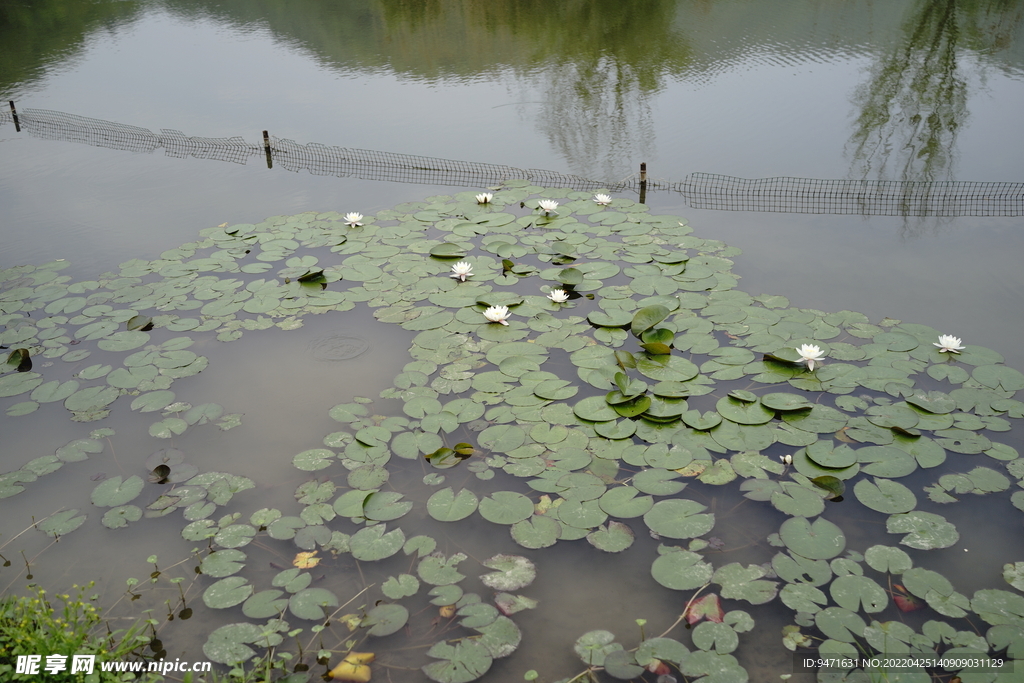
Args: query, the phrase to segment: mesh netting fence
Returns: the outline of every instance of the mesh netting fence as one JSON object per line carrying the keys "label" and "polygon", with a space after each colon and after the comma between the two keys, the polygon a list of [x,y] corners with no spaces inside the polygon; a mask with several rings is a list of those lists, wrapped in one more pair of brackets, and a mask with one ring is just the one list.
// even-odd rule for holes
{"label": "mesh netting fence", "polygon": [[538,185],[569,188],[582,191],[641,192],[670,191],[680,193],[691,208],[740,211],[902,216],[1024,216],[1024,183],[1007,182],[830,180],[786,177],[747,179],[704,173],[690,173],[682,182],[632,176],[615,182],[597,181],[552,171],[349,148],[312,143],[302,144],[270,135],[266,141],[269,146],[247,142],[242,137],[212,138],[188,136],[177,130],[161,129],[159,136],[148,129],[49,110],[27,109],[18,112],[0,111],[0,124],[16,121],[21,130],[40,138],[73,142],[139,153],[151,153],[162,147],[168,157],[209,159],[244,164],[253,156],[265,158],[269,164],[295,172],[306,170],[312,174],[420,184],[479,187],[498,185],[509,179],[524,179]]}

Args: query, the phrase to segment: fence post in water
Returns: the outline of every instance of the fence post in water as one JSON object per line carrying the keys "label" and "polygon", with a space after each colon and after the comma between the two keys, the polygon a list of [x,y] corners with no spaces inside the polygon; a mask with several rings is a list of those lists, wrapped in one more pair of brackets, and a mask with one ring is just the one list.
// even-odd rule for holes
{"label": "fence post in water", "polygon": [[20,125],[14,101],[9,101],[9,105],[11,110],[14,123],[16,128],[16,132],[20,132]]}
{"label": "fence post in water", "polygon": [[263,133],[264,147],[268,169],[272,169],[272,155],[268,131],[264,129]]}
{"label": "fence post in water", "polygon": [[647,184],[647,173],[646,162],[641,162],[640,167],[640,180],[639,203],[645,204]]}

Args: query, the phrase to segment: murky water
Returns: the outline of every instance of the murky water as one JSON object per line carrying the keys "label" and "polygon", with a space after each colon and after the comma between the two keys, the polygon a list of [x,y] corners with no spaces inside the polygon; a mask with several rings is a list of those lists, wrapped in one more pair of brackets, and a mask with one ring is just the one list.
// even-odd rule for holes
{"label": "murky water", "polygon": [[[442,1],[421,6],[366,2],[56,2],[7,11],[0,25],[0,94],[18,107],[55,110],[139,127],[260,143],[261,132],[305,142],[559,171],[610,183],[634,173],[646,161],[652,178],[676,181],[695,171],[733,176],[916,181],[1024,181],[1024,144],[1015,112],[1024,110],[1024,8],[1019,3],[873,2],[651,2],[626,13],[616,1],[574,5]],[[247,223],[308,210],[373,213],[406,202],[469,189],[290,172],[252,157],[246,164],[128,152],[31,136],[0,124],[0,268],[67,258],[66,276],[89,281],[133,258],[154,259],[213,225]],[[686,215],[696,234],[742,248],[734,268],[741,291],[785,295],[794,307],[852,311],[924,324],[998,351],[1012,367],[1024,368],[1024,277],[1017,261],[1024,250],[1021,217],[888,217],[692,209],[676,191],[652,191],[645,198],[653,213]],[[302,329],[254,331],[229,344],[207,337],[192,350],[211,359],[206,371],[175,383],[178,400],[218,403],[242,417],[242,426],[225,432],[207,424],[172,441],[200,468],[252,477],[256,491],[238,494],[239,512],[294,505],[294,488],[310,477],[291,466],[295,453],[316,447],[338,426],[326,411],[357,396],[377,397],[405,364],[412,333],[375,321],[365,308],[306,317]],[[103,529],[95,511],[85,526],[54,544],[37,531],[11,537],[60,507],[90,508],[91,477],[141,474],[146,457],[167,444],[146,433],[151,421],[121,406],[96,426],[69,422],[61,405],[46,405],[33,414],[1,419],[0,471],[14,470],[101,425],[116,429],[103,452],[36,481],[29,492],[5,500],[0,546],[12,565],[0,571],[0,590],[24,585],[23,550],[38,581],[56,584],[95,577],[111,603],[129,576],[145,577],[147,555],[178,563],[198,544],[180,540],[181,518],[148,519],[124,529]],[[636,618],[671,623],[683,608],[648,589],[657,542],[640,539],[628,554],[595,557],[591,546],[567,543],[530,555],[541,569],[530,594],[559,607],[515,616],[526,637],[514,658],[497,660],[487,680],[516,681],[531,667],[554,680],[579,668],[571,643],[585,630],[608,628],[624,639]],[[1020,513],[1004,500],[996,520],[981,499],[926,508],[948,516],[961,531],[961,543],[929,561],[964,594],[996,585],[1020,538]],[[391,475],[396,491],[413,491],[420,519],[402,519],[403,529],[436,537],[445,553],[468,552],[477,560],[508,550],[507,529],[484,522],[459,525],[459,536],[424,514],[426,464],[402,460]],[[714,532],[726,541],[724,562],[765,563],[776,552],[764,540],[786,517],[743,514],[750,502],[732,492],[694,485],[688,492],[722,514]],[[736,654],[754,681],[790,669],[776,642],[789,611],[748,605],[759,630]],[[214,610],[199,629],[173,628],[176,655],[200,659],[206,631],[239,618]],[[395,649],[394,663],[419,667],[423,647],[439,639],[436,631],[409,644],[401,632],[380,640],[379,650]],[[276,546],[253,550],[253,584],[264,583],[291,560]],[[875,513],[840,524],[851,539],[885,520]],[[323,573],[350,576],[354,562],[333,558]],[[388,577],[365,562],[359,587]],[[902,482],[918,490],[938,477],[930,470]],[[464,475],[481,496],[502,487]],[[376,401],[387,415],[403,415],[400,402]],[[176,591],[160,586],[159,600],[175,600]],[[188,596],[200,607],[201,583]],[[1016,432],[999,440],[1021,447]],[[99,352],[70,371],[100,361]]]}

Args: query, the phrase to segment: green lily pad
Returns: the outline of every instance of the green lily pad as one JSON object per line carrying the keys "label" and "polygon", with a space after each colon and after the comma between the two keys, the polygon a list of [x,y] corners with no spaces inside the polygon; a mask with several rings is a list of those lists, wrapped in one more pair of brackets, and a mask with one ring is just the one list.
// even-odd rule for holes
{"label": "green lily pad", "polygon": [[370,626],[368,634],[380,637],[390,635],[404,627],[408,620],[409,612],[405,607],[399,604],[383,604],[375,607],[368,612],[362,623],[363,626]]}
{"label": "green lily pad", "polygon": [[927,550],[950,547],[959,540],[959,534],[954,526],[939,515],[917,510],[908,513],[894,514],[887,519],[886,528],[889,533],[906,533],[900,543],[916,549]]}
{"label": "green lily pad", "polygon": [[453,644],[443,641],[436,643],[427,651],[427,655],[440,661],[430,663],[422,667],[422,671],[433,681],[440,683],[467,683],[483,676],[489,669],[493,660],[489,650],[484,644],[472,639],[461,639]]}
{"label": "green lily pad", "polygon": [[402,501],[403,495],[394,491],[378,491],[372,493],[364,499],[363,514],[369,519],[383,522],[395,520],[407,514],[413,508],[413,501]]}
{"label": "green lily pad", "polygon": [[86,515],[78,515],[79,510],[75,509],[61,511],[54,514],[40,522],[35,526],[41,531],[54,537],[61,536],[68,534],[80,527],[86,521]]}
{"label": "green lily pad", "polygon": [[645,332],[653,328],[660,323],[670,314],[670,310],[664,306],[658,305],[652,305],[640,309],[633,315],[631,323],[631,331],[634,336],[639,337]]}
{"label": "green lily pad", "polygon": [[848,575],[836,578],[830,586],[830,593],[833,599],[839,606],[855,612],[862,610],[867,613],[876,613],[882,611],[888,604],[887,592],[873,580],[867,576]]}
{"label": "green lily pad", "polygon": [[237,573],[245,566],[246,554],[242,551],[234,549],[221,549],[207,555],[200,564],[200,568],[203,574],[215,578],[222,578]]}
{"label": "green lily pad", "polygon": [[337,596],[332,592],[326,589],[317,587],[318,588],[307,588],[294,593],[289,599],[288,606],[291,613],[298,618],[319,621],[325,619],[339,604]]}
{"label": "green lily pad", "polygon": [[766,567],[758,565],[750,565],[745,568],[740,563],[730,563],[717,569],[713,576],[712,581],[722,586],[721,597],[732,599],[742,599],[754,604],[763,604],[772,601],[778,592],[778,582],[762,579],[770,572]]}
{"label": "green lily pad", "polygon": [[905,476],[913,472],[917,467],[917,463],[913,457],[904,450],[889,446],[868,446],[860,448],[855,451],[858,460],[861,464],[861,470],[866,473],[877,477],[894,478]]}
{"label": "green lily pad", "polygon": [[311,449],[297,454],[293,459],[293,465],[297,468],[304,471],[316,471],[328,467],[332,464],[335,453],[328,449]]}
{"label": "green lily pad", "polygon": [[124,505],[135,499],[141,492],[144,486],[143,480],[135,474],[125,480],[119,475],[100,483],[91,493],[92,504],[103,507],[112,507]]}
{"label": "green lily pad", "polygon": [[401,528],[397,528],[387,533],[384,523],[361,529],[350,538],[350,549],[354,558],[361,561],[375,561],[390,557],[401,550],[405,542],[405,535]]}
{"label": "green lily pad", "polygon": [[464,553],[457,553],[446,559],[442,556],[430,555],[421,558],[417,568],[420,579],[432,585],[439,586],[450,585],[460,582],[465,578],[463,574],[459,573],[456,568],[458,564],[468,558]]}
{"label": "green lily pad", "polygon": [[509,525],[526,519],[533,514],[533,502],[527,497],[517,492],[505,491],[498,491],[489,496],[482,499],[479,504],[479,511],[482,517],[494,523]]}
{"label": "green lily pad", "polygon": [[901,574],[911,568],[912,561],[907,553],[900,549],[890,546],[874,545],[865,552],[865,562],[873,569],[880,572],[887,572],[893,574]]}
{"label": "green lily pad", "polygon": [[465,257],[467,253],[465,249],[458,245],[453,243],[441,243],[431,248],[429,252],[431,256],[448,259],[461,258]]}
{"label": "green lily pad", "polygon": [[633,543],[635,539],[634,533],[628,525],[611,519],[605,527],[601,527],[586,536],[589,543],[600,550],[607,552],[621,552],[629,548]]}
{"label": "green lily pad", "polygon": [[673,550],[660,555],[653,563],[651,571],[653,578],[661,585],[674,590],[694,590],[710,582],[715,569],[703,559],[701,555],[687,550]]}
{"label": "green lily pad", "polygon": [[624,649],[622,645],[614,641],[615,635],[605,630],[596,630],[585,633],[577,639],[574,645],[574,649],[586,666],[602,666],[607,655],[615,651]]}
{"label": "green lily pad", "polygon": [[904,513],[909,512],[915,508],[917,503],[916,497],[910,489],[900,483],[887,479],[875,478],[873,483],[866,480],[859,480],[854,487],[854,492],[859,501],[871,509],[887,514]]}
{"label": "green lily pad", "polygon": [[144,413],[162,410],[174,402],[175,396],[174,392],[167,390],[159,390],[146,393],[139,396],[132,402],[131,407],[132,411],[137,410]]}
{"label": "green lily pad", "polygon": [[548,547],[555,544],[562,534],[562,526],[556,520],[551,517],[540,515],[534,515],[511,526],[511,537],[520,545],[526,548],[533,549]]}
{"label": "green lily pad", "polygon": [[714,527],[715,521],[714,514],[704,513],[707,507],[695,501],[680,499],[670,499],[657,502],[644,516],[644,521],[652,531],[664,537],[680,539],[695,538],[708,532]]}
{"label": "green lily pad", "polygon": [[131,522],[135,522],[141,519],[143,515],[142,509],[134,505],[124,505],[112,508],[105,513],[101,520],[102,524],[108,528],[122,528],[126,526]]}
{"label": "green lily pad", "polygon": [[461,489],[457,495],[450,486],[433,493],[427,501],[427,510],[432,518],[445,522],[454,522],[470,516],[477,508],[479,500],[475,494],[468,489]]}
{"label": "green lily pad", "polygon": [[202,598],[207,607],[218,609],[228,608],[243,603],[253,592],[253,588],[245,577],[235,576],[230,576],[216,582],[208,587],[204,592]]}
{"label": "green lily pad", "polygon": [[279,616],[288,608],[289,598],[282,598],[283,592],[275,589],[271,589],[256,593],[244,601],[242,608],[243,614],[252,619],[264,619]]}
{"label": "green lily pad", "polygon": [[223,664],[234,664],[243,662],[255,655],[255,651],[246,643],[255,643],[266,638],[263,634],[264,629],[253,624],[245,623],[235,623],[219,627],[211,633],[203,647],[203,652],[210,660]]}
{"label": "green lily pad", "polygon": [[846,542],[845,536],[840,528],[831,522],[820,517],[812,523],[802,517],[795,517],[787,520],[783,523],[779,533],[782,540],[791,551],[809,559],[830,559],[841,554],[845,548]]}
{"label": "green lily pad", "polygon": [[396,600],[414,595],[418,592],[420,584],[417,578],[409,574],[402,574],[397,577],[391,576],[382,584],[381,589],[384,594],[393,600]]}
{"label": "green lily pad", "polygon": [[728,395],[719,400],[716,405],[717,412],[726,419],[739,424],[750,425],[758,425],[767,423],[774,418],[776,412],[763,406],[758,402],[745,402]]}
{"label": "green lily pad", "polygon": [[512,555],[498,554],[483,562],[484,566],[498,571],[480,576],[482,583],[490,588],[499,591],[507,591],[516,590],[528,586],[536,576],[536,568],[533,562],[524,557]]}

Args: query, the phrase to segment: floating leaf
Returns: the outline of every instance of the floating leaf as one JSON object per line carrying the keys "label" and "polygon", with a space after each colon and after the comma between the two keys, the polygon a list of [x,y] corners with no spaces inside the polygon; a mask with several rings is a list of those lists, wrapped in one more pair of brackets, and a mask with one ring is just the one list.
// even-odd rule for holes
{"label": "floating leaf", "polygon": [[478,497],[468,489],[461,489],[457,495],[450,486],[433,493],[427,501],[427,511],[435,520],[446,522],[454,522],[468,517],[478,508]]}
{"label": "floating leaf", "polygon": [[473,639],[461,639],[453,645],[443,641],[436,643],[427,651],[427,655],[441,661],[433,662],[421,668],[427,677],[438,683],[468,683],[484,675],[489,669],[493,659],[487,647]]}
{"label": "floating leaf", "polygon": [[339,603],[336,595],[327,589],[321,588],[307,588],[297,592],[290,597],[288,605],[290,612],[298,618],[319,621],[325,619],[330,613],[332,608],[337,607]]}
{"label": "floating leaf", "polygon": [[855,495],[861,503],[870,508],[886,514],[903,513],[909,512],[915,508],[917,504],[916,497],[910,489],[897,482],[886,479],[875,478],[873,483],[865,479],[857,482],[854,488]]}
{"label": "floating leaf", "polygon": [[529,498],[519,493],[508,491],[498,491],[482,499],[479,504],[479,511],[482,517],[496,524],[512,524],[526,519],[533,514],[533,503]]}
{"label": "floating leaf", "polygon": [[381,589],[384,594],[393,600],[396,600],[414,595],[418,592],[420,583],[417,578],[409,574],[402,574],[397,577],[390,577],[382,584]]}
{"label": "floating leaf", "polygon": [[101,483],[92,491],[91,498],[93,504],[102,507],[113,507],[126,504],[135,499],[141,492],[144,486],[143,480],[135,474],[125,480],[119,475]]}
{"label": "floating leaf", "polygon": [[446,560],[443,556],[429,555],[420,559],[417,569],[420,579],[435,586],[442,586],[457,583],[466,577],[457,571],[456,566],[468,557],[462,553],[456,553]]}
{"label": "floating leaf", "polygon": [[431,248],[429,252],[431,256],[448,259],[459,258],[465,257],[466,253],[465,249],[456,244],[450,243],[441,243]]}
{"label": "floating leaf", "polygon": [[373,492],[364,500],[363,513],[367,518],[377,521],[390,521],[400,518],[409,512],[413,506],[413,501],[402,501],[403,495],[395,491]]}
{"label": "floating leaf", "polygon": [[355,559],[362,561],[374,561],[384,559],[393,555],[399,551],[405,542],[405,535],[401,528],[397,528],[387,533],[383,523],[375,526],[364,528],[355,533],[350,540],[351,553]]}
{"label": "floating leaf", "polygon": [[785,521],[780,529],[780,536],[782,540],[790,550],[808,559],[830,559],[841,554],[845,548],[846,542],[845,536],[840,528],[826,519],[819,517],[812,523],[802,517],[795,517]]}
{"label": "floating leaf", "polygon": [[615,635],[605,630],[595,630],[586,633],[579,637],[574,644],[574,649],[586,666],[602,666],[607,655],[614,651],[623,649],[622,645],[614,641]]}
{"label": "floating leaf", "polygon": [[634,541],[635,536],[631,528],[626,524],[613,520],[608,523],[607,527],[602,527],[587,535],[587,541],[600,550],[607,552],[621,552],[629,548]]}
{"label": "floating leaf", "polygon": [[715,521],[714,514],[702,514],[707,507],[695,501],[680,499],[670,499],[656,502],[651,510],[644,515],[644,520],[650,529],[664,537],[681,539],[698,537],[708,532],[713,528]]}
{"label": "floating leaf", "polygon": [[380,637],[389,635],[398,631],[408,622],[409,611],[403,606],[398,604],[383,604],[375,607],[369,611],[361,625],[370,627],[368,634]]}
{"label": "floating leaf", "polygon": [[484,566],[498,571],[481,576],[481,581],[490,588],[501,591],[508,591],[520,589],[532,583],[536,575],[536,569],[533,563],[525,557],[499,554],[483,562]]}
{"label": "floating leaf", "polygon": [[39,530],[45,533],[56,537],[65,535],[77,529],[86,521],[86,515],[78,515],[79,510],[73,509],[59,512],[54,514],[40,522],[36,526]]}
{"label": "floating leaf", "polygon": [[653,577],[660,584],[668,588],[676,590],[691,590],[696,589],[710,582],[715,568],[705,562],[699,554],[684,550],[674,550],[661,555],[653,562],[651,572]]}
{"label": "floating leaf", "polygon": [[653,328],[664,320],[670,313],[669,309],[660,305],[652,305],[640,309],[633,315],[631,323],[631,331],[634,336],[639,337],[645,332]]}
{"label": "floating leaf", "polygon": [[242,610],[245,615],[252,619],[264,619],[279,616],[288,606],[288,598],[282,598],[283,592],[272,589],[259,592],[251,596],[243,603]]}
{"label": "floating leaf", "polygon": [[904,514],[893,514],[887,519],[886,528],[889,533],[906,533],[900,543],[916,549],[925,550],[950,547],[959,540],[959,534],[954,526],[939,515],[917,510]]}
{"label": "floating leaf", "polygon": [[705,618],[712,622],[721,623],[724,617],[724,612],[721,607],[719,597],[715,594],[708,594],[691,603],[684,614],[689,625],[693,626]]}
{"label": "floating leaf", "polygon": [[255,643],[265,638],[263,634],[264,629],[255,625],[247,623],[235,623],[219,627],[211,633],[203,647],[203,652],[210,660],[223,664],[234,664],[243,662],[254,656],[256,652],[246,643]]}
{"label": "floating leaf", "polygon": [[245,577],[235,576],[230,576],[216,582],[208,587],[204,592],[202,598],[207,607],[221,609],[235,606],[245,601],[253,593],[253,586],[249,584]]}

